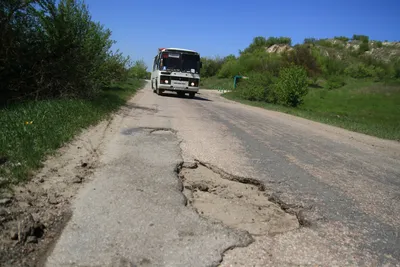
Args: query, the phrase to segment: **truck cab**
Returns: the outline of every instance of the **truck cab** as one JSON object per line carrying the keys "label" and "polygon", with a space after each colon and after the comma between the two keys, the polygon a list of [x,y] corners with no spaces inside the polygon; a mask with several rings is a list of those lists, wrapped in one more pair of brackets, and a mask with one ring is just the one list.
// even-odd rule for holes
{"label": "truck cab", "polygon": [[200,54],[193,50],[177,48],[159,48],[157,54],[154,59],[151,77],[151,84],[153,92],[156,92],[159,96],[165,91],[170,91],[175,92],[179,95],[184,96],[187,92],[192,99],[199,90],[200,78],[200,70],[202,66],[200,59]]}

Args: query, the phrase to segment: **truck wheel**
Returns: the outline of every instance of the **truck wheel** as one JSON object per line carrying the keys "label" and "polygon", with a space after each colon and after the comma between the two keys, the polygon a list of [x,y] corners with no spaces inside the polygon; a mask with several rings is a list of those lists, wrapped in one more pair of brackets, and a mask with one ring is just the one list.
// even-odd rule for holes
{"label": "truck wheel", "polygon": [[154,87],[153,80],[151,80],[151,87],[154,93]]}
{"label": "truck wheel", "polygon": [[162,95],[163,92],[164,91],[158,88],[158,84],[156,82],[156,91],[157,95]]}
{"label": "truck wheel", "polygon": [[194,92],[190,92],[189,94],[189,98],[194,98],[195,97],[195,93]]}

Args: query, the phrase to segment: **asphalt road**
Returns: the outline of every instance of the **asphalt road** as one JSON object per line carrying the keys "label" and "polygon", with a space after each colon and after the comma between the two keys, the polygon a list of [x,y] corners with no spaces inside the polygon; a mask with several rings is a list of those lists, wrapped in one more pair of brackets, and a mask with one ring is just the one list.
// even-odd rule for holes
{"label": "asphalt road", "polygon": [[[155,95],[147,85],[128,104],[113,122],[114,133],[108,140],[100,159],[102,166],[95,173],[92,181],[81,191],[74,204],[74,212],[47,262],[47,266],[117,266],[117,261],[122,266],[215,266],[222,261],[221,266],[305,266],[309,265],[338,266],[399,266],[400,259],[400,144],[355,133],[280,113],[247,106],[226,100],[214,91],[202,90],[195,99],[179,98],[175,94]],[[211,164],[232,175],[257,179],[266,185],[268,193],[283,206],[301,213],[306,226],[283,234],[255,237],[251,245],[248,234],[234,230],[201,217],[186,205],[174,168],[181,161],[191,162],[195,160]],[[155,131],[151,129],[165,129],[165,131]]]}

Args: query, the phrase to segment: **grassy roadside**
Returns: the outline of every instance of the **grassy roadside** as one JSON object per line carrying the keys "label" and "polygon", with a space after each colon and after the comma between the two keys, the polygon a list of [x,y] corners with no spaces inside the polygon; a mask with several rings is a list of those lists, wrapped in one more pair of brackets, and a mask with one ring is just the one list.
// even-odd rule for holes
{"label": "grassy roadside", "polygon": [[233,79],[227,78],[220,79],[215,77],[209,77],[205,78],[201,78],[200,83],[201,90],[202,89],[217,89],[232,90],[233,86]]}
{"label": "grassy roadside", "polygon": [[44,158],[70,140],[83,129],[104,119],[124,104],[143,84],[143,80],[132,80],[132,79],[122,84],[117,84],[112,87],[106,89],[98,96],[92,100],[73,99],[51,100],[35,102],[29,102],[0,109],[0,125],[1,129],[0,142],[0,189],[12,184],[26,180],[33,171],[41,166],[41,163]]}
{"label": "grassy roadside", "polygon": [[261,102],[248,101],[241,99],[233,92],[222,95],[227,98],[245,104],[286,113],[312,120],[336,126],[353,131],[386,139],[395,140],[400,141],[400,85],[387,85],[366,80],[361,81],[357,80],[349,80],[343,88],[332,90],[328,90],[324,88],[311,88],[308,94],[304,99],[304,103],[300,107],[292,108]]}

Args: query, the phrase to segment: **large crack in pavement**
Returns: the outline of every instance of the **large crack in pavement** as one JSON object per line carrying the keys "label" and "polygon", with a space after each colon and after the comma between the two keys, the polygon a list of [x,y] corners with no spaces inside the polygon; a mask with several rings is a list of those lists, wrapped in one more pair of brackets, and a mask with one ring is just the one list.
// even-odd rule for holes
{"label": "large crack in pavement", "polygon": [[175,130],[164,128],[138,127],[123,130],[110,141],[101,158],[101,165],[95,170],[93,179],[78,195],[74,205],[74,211],[70,221],[65,228],[52,253],[47,259],[45,266],[116,266],[110,261],[123,261],[135,266],[218,266],[222,260],[223,254],[231,248],[248,246],[253,240],[248,232],[238,229],[231,228],[219,222],[208,220],[187,207],[185,197],[182,193],[183,183],[176,175],[177,167],[183,159]]}
{"label": "large crack in pavement", "polygon": [[[248,232],[252,237],[271,236],[299,229],[302,225],[301,220],[299,222],[298,215],[300,210],[296,213],[285,211],[278,203],[271,201],[271,197],[265,192],[265,186],[259,181],[255,179],[235,176],[229,174],[212,165],[198,161],[191,163],[182,163],[177,168],[178,175],[183,183],[183,192],[187,199],[187,205],[189,205],[199,214],[208,220],[218,222],[223,224],[230,228]],[[235,249],[235,247],[231,247],[225,251]]]}

